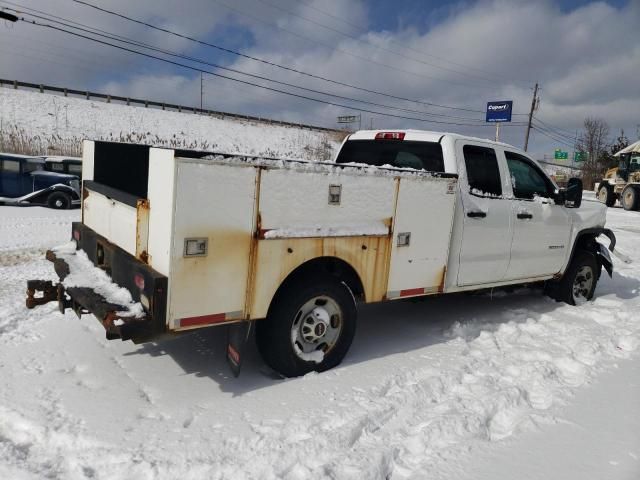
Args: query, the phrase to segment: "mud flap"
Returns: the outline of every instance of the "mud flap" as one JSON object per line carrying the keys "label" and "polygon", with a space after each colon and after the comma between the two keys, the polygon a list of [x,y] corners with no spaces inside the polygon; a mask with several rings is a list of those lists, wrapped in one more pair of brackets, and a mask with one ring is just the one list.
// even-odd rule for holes
{"label": "mud flap", "polygon": [[613,269],[613,263],[608,249],[603,245],[597,242],[598,249],[596,253],[597,258],[599,262],[605,269],[611,278],[612,277]]}
{"label": "mud flap", "polygon": [[239,377],[243,357],[244,349],[250,334],[253,323],[252,321],[245,321],[233,324],[228,326],[227,335],[227,344],[226,355],[228,363],[235,377]]}

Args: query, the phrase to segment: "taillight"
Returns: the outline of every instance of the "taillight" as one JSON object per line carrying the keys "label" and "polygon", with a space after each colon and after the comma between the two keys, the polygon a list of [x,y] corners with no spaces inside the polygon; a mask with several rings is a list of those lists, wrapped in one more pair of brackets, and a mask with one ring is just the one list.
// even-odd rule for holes
{"label": "taillight", "polygon": [[80,240],[80,231],[78,230],[74,230],[73,233],[73,237],[78,243]]}
{"label": "taillight", "polygon": [[405,132],[380,132],[376,134],[375,139],[377,140],[384,139],[399,140],[403,140],[405,136]]}
{"label": "taillight", "polygon": [[145,285],[145,281],[143,276],[140,274],[136,274],[134,277],[134,281],[139,290],[143,290]]}

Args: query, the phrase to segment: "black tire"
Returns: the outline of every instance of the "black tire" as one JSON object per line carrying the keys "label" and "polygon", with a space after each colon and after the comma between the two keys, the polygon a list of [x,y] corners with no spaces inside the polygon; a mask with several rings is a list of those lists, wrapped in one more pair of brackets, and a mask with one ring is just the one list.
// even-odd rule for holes
{"label": "black tire", "polygon": [[600,267],[594,254],[584,250],[579,250],[560,281],[551,285],[550,291],[555,299],[571,305],[575,305],[592,299],[595,291],[600,274]]}
{"label": "black tire", "polygon": [[54,209],[68,209],[72,206],[72,201],[70,196],[64,192],[57,191],[50,194],[47,198],[47,207]]}
{"label": "black tire", "polygon": [[598,200],[605,204],[607,207],[611,207],[615,204],[616,200],[616,196],[611,185],[605,184],[599,187],[597,196]]}
{"label": "black tire", "polygon": [[625,210],[638,210],[640,206],[640,191],[636,186],[632,185],[628,185],[622,192],[621,196],[620,201],[622,205]]}
{"label": "black tire", "polygon": [[[331,275],[322,275],[309,281],[298,282],[292,281],[279,292],[271,305],[266,319],[258,321],[256,325],[256,338],[258,349],[265,363],[274,370],[287,377],[299,376],[314,371],[321,372],[332,368],[341,363],[351,344],[355,333],[357,312],[354,298],[348,287]],[[323,327],[312,323],[312,334],[317,340],[308,342],[301,338],[303,327],[317,319],[318,314],[332,310],[336,313],[325,318],[330,320]],[[315,361],[309,357],[319,354],[322,358]],[[307,353],[302,350],[308,348],[317,348],[317,350]],[[308,311],[303,311],[313,302],[314,308]],[[329,333],[336,338],[329,339]],[[293,336],[298,336],[298,340],[294,340]],[[326,348],[326,352],[318,353]],[[325,343],[325,339],[332,344]],[[320,337],[316,336],[319,331]]]}

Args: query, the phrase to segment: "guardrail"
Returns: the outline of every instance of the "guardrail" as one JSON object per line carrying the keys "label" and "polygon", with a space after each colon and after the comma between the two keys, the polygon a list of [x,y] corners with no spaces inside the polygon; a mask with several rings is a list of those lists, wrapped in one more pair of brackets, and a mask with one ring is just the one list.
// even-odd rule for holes
{"label": "guardrail", "polygon": [[66,97],[83,98],[87,100],[95,99],[104,101],[107,103],[114,103],[130,105],[141,106],[148,108],[158,108],[165,110],[204,115],[213,116],[220,118],[229,118],[267,123],[273,125],[294,127],[302,129],[321,131],[334,133],[343,132],[342,130],[278,120],[267,118],[232,113],[174,104],[107,94],[95,92],[60,87],[5,79],[0,79],[0,88],[5,87],[16,89],[38,90],[41,93],[52,93],[61,94]]}

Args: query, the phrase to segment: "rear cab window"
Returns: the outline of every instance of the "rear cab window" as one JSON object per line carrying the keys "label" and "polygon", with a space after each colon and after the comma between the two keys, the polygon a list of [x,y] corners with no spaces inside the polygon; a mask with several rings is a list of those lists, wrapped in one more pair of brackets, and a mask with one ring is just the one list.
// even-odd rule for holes
{"label": "rear cab window", "polygon": [[438,142],[394,140],[346,140],[336,160],[337,164],[354,163],[376,166],[389,166],[399,168],[409,168],[441,173],[445,171],[443,154],[441,146]]}
{"label": "rear cab window", "polygon": [[464,145],[463,152],[468,184],[472,195],[487,197],[500,197],[502,194],[502,189],[501,180],[497,157],[494,149],[492,148],[473,145]]}

